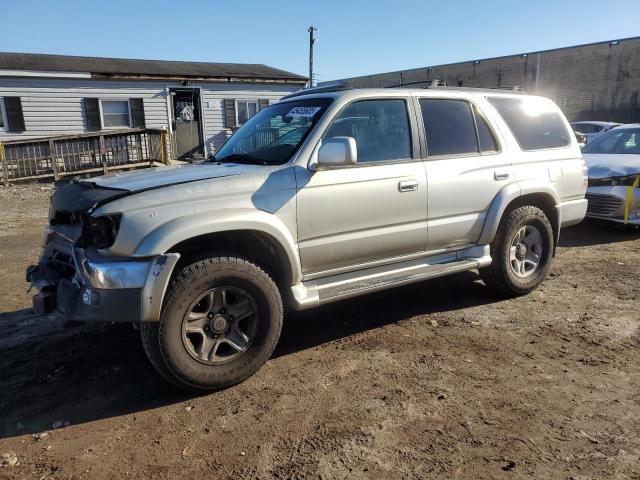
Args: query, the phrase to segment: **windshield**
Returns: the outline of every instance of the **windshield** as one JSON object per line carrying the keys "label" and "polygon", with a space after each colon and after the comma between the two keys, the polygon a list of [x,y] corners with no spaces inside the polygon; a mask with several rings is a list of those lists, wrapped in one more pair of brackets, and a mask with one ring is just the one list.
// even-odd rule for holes
{"label": "windshield", "polygon": [[582,150],[583,153],[594,154],[640,154],[640,128],[626,128],[624,129],[616,129],[608,131],[586,145]]}
{"label": "windshield", "polygon": [[237,163],[252,163],[268,165],[286,163],[293,155],[323,115],[332,100],[326,97],[278,103],[270,106],[262,110],[246,122],[225,144],[215,156],[215,161]]}

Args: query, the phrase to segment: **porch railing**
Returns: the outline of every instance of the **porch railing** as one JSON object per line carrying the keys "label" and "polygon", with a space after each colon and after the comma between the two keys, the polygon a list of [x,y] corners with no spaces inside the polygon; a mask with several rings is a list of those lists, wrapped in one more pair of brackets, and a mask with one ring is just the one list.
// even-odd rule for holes
{"label": "porch railing", "polygon": [[124,169],[170,162],[171,142],[165,129],[128,129],[105,133],[69,135],[43,138],[8,141],[0,144],[0,166],[2,173],[2,181],[6,187],[10,182],[51,177],[56,180],[64,176],[84,173],[101,172],[105,174],[111,170]]}

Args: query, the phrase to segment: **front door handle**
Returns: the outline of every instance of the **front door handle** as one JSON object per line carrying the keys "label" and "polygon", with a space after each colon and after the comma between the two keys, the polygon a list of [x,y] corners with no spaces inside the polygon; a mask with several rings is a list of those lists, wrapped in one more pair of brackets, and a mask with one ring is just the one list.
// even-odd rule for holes
{"label": "front door handle", "polygon": [[510,175],[509,172],[501,171],[495,171],[494,174],[494,178],[496,181],[508,179]]}
{"label": "front door handle", "polygon": [[399,182],[398,187],[399,191],[401,192],[405,192],[414,191],[418,189],[418,181],[414,180],[404,180]]}

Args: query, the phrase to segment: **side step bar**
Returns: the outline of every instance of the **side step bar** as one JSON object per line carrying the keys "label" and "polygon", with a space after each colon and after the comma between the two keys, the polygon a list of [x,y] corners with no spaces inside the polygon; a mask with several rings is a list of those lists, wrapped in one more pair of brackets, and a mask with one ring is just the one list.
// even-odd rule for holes
{"label": "side step bar", "polygon": [[483,255],[475,258],[460,258],[460,252],[455,252],[366,269],[303,282],[291,287],[291,303],[293,308],[299,310],[310,308],[324,304],[369,293],[481,267],[488,266],[491,262],[487,247]]}

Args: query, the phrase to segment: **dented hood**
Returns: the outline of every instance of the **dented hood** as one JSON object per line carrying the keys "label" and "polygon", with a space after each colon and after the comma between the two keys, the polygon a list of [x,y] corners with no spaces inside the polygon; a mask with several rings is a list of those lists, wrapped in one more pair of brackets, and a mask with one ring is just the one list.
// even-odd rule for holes
{"label": "dented hood", "polygon": [[151,168],[112,174],[91,179],[90,181],[101,187],[121,189],[134,192],[172,185],[233,175],[245,174],[264,167],[255,165],[235,164],[231,163],[223,164],[207,162]]}
{"label": "dented hood", "polygon": [[210,162],[199,163],[144,169],[122,173],[116,173],[79,181],[74,181],[56,190],[52,197],[52,205],[55,210],[66,212],[80,212],[90,210],[111,201],[136,193],[174,185],[231,176],[249,174],[263,168],[264,166],[239,164],[221,164]]}
{"label": "dented hood", "polygon": [[632,154],[583,154],[583,157],[588,167],[588,176],[593,179],[602,178],[619,177],[623,177],[636,174],[640,174],[640,155]]}

